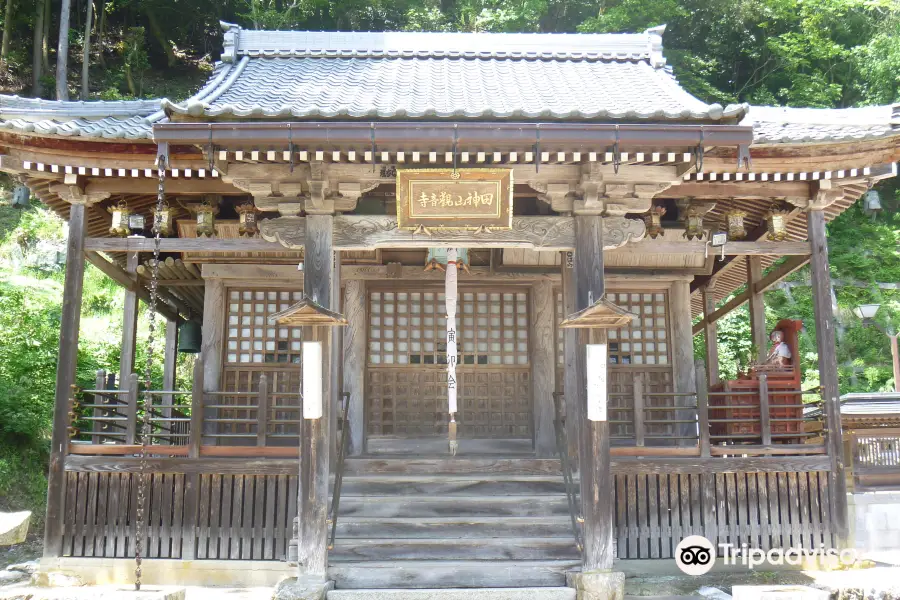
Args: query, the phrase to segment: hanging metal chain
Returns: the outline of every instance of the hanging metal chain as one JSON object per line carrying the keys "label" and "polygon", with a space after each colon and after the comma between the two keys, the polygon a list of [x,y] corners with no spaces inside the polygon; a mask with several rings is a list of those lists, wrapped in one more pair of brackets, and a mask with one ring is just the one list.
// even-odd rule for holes
{"label": "hanging metal chain", "polygon": [[135,590],[140,591],[141,583],[144,540],[147,528],[145,520],[148,477],[147,468],[147,448],[151,441],[152,393],[153,342],[156,330],[156,313],[158,297],[159,263],[161,233],[160,229],[162,212],[165,201],[165,182],[167,163],[165,155],[159,155],[158,160],[158,189],[156,209],[154,214],[152,231],[154,235],[153,259],[151,267],[148,338],[144,380],[143,415],[140,433],[140,454],[139,477],[137,496],[135,534]]}

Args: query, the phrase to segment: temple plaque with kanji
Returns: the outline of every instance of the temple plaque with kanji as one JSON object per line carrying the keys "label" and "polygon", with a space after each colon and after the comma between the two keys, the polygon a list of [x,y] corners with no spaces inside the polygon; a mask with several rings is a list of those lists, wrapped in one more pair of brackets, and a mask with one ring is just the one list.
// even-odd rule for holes
{"label": "temple plaque with kanji", "polygon": [[412,169],[397,171],[397,198],[398,226],[402,229],[416,229],[420,227],[435,229],[475,229],[483,227],[498,229],[510,229],[512,218],[512,171],[508,169]]}

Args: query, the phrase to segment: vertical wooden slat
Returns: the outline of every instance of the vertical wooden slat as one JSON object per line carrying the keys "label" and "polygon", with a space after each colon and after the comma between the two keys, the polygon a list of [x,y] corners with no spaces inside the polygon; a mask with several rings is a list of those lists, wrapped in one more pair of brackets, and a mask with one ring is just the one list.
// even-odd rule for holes
{"label": "vertical wooden slat", "polygon": [[105,556],[105,543],[110,530],[110,520],[107,513],[107,504],[109,489],[108,489],[111,473],[98,473],[97,488],[97,505],[93,555],[99,557]]}
{"label": "vertical wooden slat", "polygon": [[681,487],[686,484],[686,478],[682,481],[683,478],[678,473],[670,473],[668,477],[669,489],[668,493],[669,501],[669,509],[671,512],[670,522],[671,526],[670,541],[667,551],[664,546],[663,556],[668,558],[673,556],[674,549],[678,542],[686,536],[684,508],[681,503]]}
{"label": "vertical wooden slat", "polygon": [[702,508],[703,518],[702,516],[704,536],[717,547],[719,536],[717,517],[717,510],[715,480],[715,475],[712,473],[703,473],[699,475],[702,498],[700,498]]}
{"label": "vertical wooden slat", "polygon": [[727,493],[726,488],[725,473],[716,473],[714,477],[715,481],[716,515],[718,539],[718,543],[722,543],[730,541],[729,513],[729,508],[727,502]]}
{"label": "vertical wooden slat", "polygon": [[638,527],[638,550],[640,558],[649,558],[650,534],[650,525],[648,511],[647,475],[643,473],[639,473],[636,477],[636,491]]}
{"label": "vertical wooden slat", "polygon": [[824,539],[822,533],[822,508],[820,499],[819,472],[809,472],[810,521],[811,539],[811,548],[817,548],[820,544],[824,544]]}
{"label": "vertical wooden slat", "polygon": [[629,537],[628,544],[628,558],[640,558],[639,543],[639,539],[641,538],[640,523],[638,519],[638,508],[639,497],[637,491],[637,482],[639,475],[633,474],[626,475],[627,497],[628,533]]}
{"label": "vertical wooden slat", "polygon": [[[209,552],[208,548],[210,536],[210,503],[212,492],[210,485],[212,475],[203,474],[196,476],[195,484],[197,487],[196,493],[192,495],[199,498],[198,507],[196,513],[196,543],[194,550],[193,558],[200,559],[204,559],[209,557]],[[186,547],[182,556],[187,560],[189,554]],[[186,543],[189,538],[185,536]],[[186,493],[186,499],[190,497]]]}
{"label": "vertical wooden slat", "polygon": [[243,514],[242,510],[244,499],[245,475],[232,475],[234,482],[231,496],[230,531],[230,547],[229,558],[235,560],[241,558],[241,549],[244,538],[244,534],[242,518]]}
{"label": "vertical wooden slat", "polygon": [[658,494],[658,475],[650,473],[647,477],[647,512],[648,522],[649,558],[659,558],[660,540],[661,535],[660,526],[660,520]]}
{"label": "vertical wooden slat", "polygon": [[735,509],[735,524],[734,528],[736,537],[735,545],[739,547],[742,543],[747,543],[749,536],[749,512],[747,488],[747,474],[743,472],[732,474],[736,484],[735,491],[736,496]]}
{"label": "vertical wooden slat", "polygon": [[761,498],[759,496],[757,487],[758,477],[758,473],[747,473],[748,516],[749,536],[748,543],[751,548],[761,548],[759,523]]}
{"label": "vertical wooden slat", "polygon": [[782,524],[784,522],[782,513],[780,507],[780,501],[778,485],[778,473],[766,473],[768,490],[769,510],[769,523],[771,531],[771,548],[783,547],[784,542]]}
{"label": "vertical wooden slat", "polygon": [[83,500],[87,495],[88,479],[89,473],[83,472],[79,472],[77,475],[78,484],[77,485],[76,500],[73,506],[74,517],[73,534],[73,556],[82,557],[84,556],[85,523],[87,510],[87,503]]}
{"label": "vertical wooden slat", "polygon": [[263,547],[263,552],[259,559],[268,560],[275,560],[275,543],[274,539],[275,527],[277,516],[276,501],[278,476],[274,475],[269,475],[265,477],[266,488],[265,491],[265,501]]}
{"label": "vertical wooden slat", "polygon": [[287,553],[287,541],[292,538],[293,520],[298,513],[299,495],[299,477],[294,476],[290,476],[288,480],[289,484],[288,507],[287,518],[285,532],[285,553]]}
{"label": "vertical wooden slat", "polygon": [[235,482],[236,476],[232,475],[221,475],[221,482],[218,532],[219,530],[219,542],[217,554],[215,558],[220,559],[227,559],[231,557],[233,541],[235,537],[233,530],[234,524],[232,516],[232,501],[234,497]]}
{"label": "vertical wooden slat", "polygon": [[122,473],[109,473],[107,479],[107,510],[106,533],[105,544],[103,552],[103,556],[107,558],[112,558],[116,557],[116,541],[120,525],[119,522],[119,497]]}
{"label": "vertical wooden slat", "polygon": [[189,536],[193,545],[194,536],[193,525],[189,533],[184,525],[185,517],[185,502],[186,484],[188,477],[184,474],[174,474],[175,483],[172,510],[172,515],[170,541],[170,556],[173,558],[183,558],[183,549],[185,542],[185,538]]}
{"label": "vertical wooden slat", "polygon": [[65,494],[64,511],[61,515],[62,522],[59,529],[61,542],[60,547],[60,556],[74,556],[75,526],[75,518],[77,502],[77,494],[78,472],[69,472],[64,474],[64,490]]}
{"label": "vertical wooden slat", "polygon": [[779,506],[781,529],[781,542],[787,547],[793,543],[791,536],[791,498],[788,489],[788,473],[776,473],[776,477],[778,488]]}
{"label": "vertical wooden slat", "polygon": [[760,527],[760,547],[765,550],[772,548],[772,538],[771,519],[769,509],[767,473],[756,473],[757,485],[757,490],[759,499],[758,503]]}
{"label": "vertical wooden slat", "polygon": [[290,534],[290,522],[287,517],[289,508],[288,495],[288,485],[289,481],[287,476],[279,475],[276,479],[277,483],[276,485],[278,497],[275,512],[275,539],[274,554],[273,558],[276,560],[283,560],[285,555],[286,547],[286,542],[285,533]]}
{"label": "vertical wooden slat", "polygon": [[690,534],[704,535],[712,542],[716,537],[709,537],[710,533],[706,527],[707,513],[705,492],[701,492],[701,488],[705,488],[703,481],[703,476],[697,474],[681,475],[682,480],[686,480],[682,488],[682,494],[681,501],[683,509],[690,515],[689,520],[691,524]]}
{"label": "vertical wooden slat", "polygon": [[627,476],[623,474],[615,475],[616,487],[616,509],[617,531],[617,558],[622,559],[628,557],[628,528],[627,505],[628,499],[626,489],[626,482]]}
{"label": "vertical wooden slat", "polygon": [[258,475],[254,477],[254,500],[252,504],[253,536],[251,559],[256,560],[262,560],[264,552],[264,532],[266,513],[266,475]]}
{"label": "vertical wooden slat", "polygon": [[809,492],[809,473],[805,472],[801,472],[796,475],[798,480],[799,499],[800,511],[800,542],[803,547],[808,548],[812,548],[811,541],[811,502]]}
{"label": "vertical wooden slat", "polygon": [[802,543],[801,533],[800,512],[800,504],[798,474],[795,472],[786,473],[786,482],[788,489],[788,493],[790,504],[791,536],[791,547],[797,546]]}
{"label": "vertical wooden slat", "polygon": [[129,530],[131,525],[130,514],[130,510],[132,494],[132,483],[133,475],[130,473],[122,473],[119,480],[119,490],[118,521],[116,539],[116,548],[115,557],[120,558],[128,557],[128,541],[131,537]]}

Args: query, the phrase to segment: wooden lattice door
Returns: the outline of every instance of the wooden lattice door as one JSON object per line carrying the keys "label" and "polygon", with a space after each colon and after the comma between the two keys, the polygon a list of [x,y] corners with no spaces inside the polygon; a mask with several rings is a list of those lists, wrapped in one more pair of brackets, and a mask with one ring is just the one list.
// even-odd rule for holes
{"label": "wooden lattice door", "polygon": [[[444,293],[438,289],[421,287],[403,289],[393,287],[370,289],[368,295],[368,344],[366,410],[366,427],[368,436],[426,437],[447,435],[446,322]],[[461,286],[459,291],[458,324],[459,436],[466,438],[484,438],[531,439],[533,427],[533,404],[529,358],[530,295],[525,288],[491,289]]]}

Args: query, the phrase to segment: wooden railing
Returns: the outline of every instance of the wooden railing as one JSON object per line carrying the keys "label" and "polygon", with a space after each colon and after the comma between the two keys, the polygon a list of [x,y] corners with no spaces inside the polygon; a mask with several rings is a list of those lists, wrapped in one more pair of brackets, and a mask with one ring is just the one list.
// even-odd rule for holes
{"label": "wooden railing", "polygon": [[892,428],[884,428],[880,430],[849,431],[851,457],[853,470],[854,486],[857,491],[882,490],[895,490],[900,489],[900,429]]}

